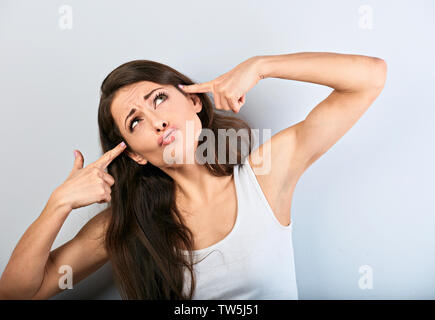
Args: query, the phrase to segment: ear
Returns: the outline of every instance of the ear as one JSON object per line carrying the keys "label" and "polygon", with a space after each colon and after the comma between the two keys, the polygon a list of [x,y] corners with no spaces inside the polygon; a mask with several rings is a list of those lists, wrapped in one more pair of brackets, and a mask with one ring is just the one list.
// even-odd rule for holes
{"label": "ear", "polygon": [[190,93],[189,92],[190,99],[193,101],[194,105],[194,109],[195,113],[199,113],[202,109],[202,102],[198,95]]}
{"label": "ear", "polygon": [[138,163],[138,164],[145,165],[148,161],[140,155],[131,152],[126,150],[127,155],[134,161]]}

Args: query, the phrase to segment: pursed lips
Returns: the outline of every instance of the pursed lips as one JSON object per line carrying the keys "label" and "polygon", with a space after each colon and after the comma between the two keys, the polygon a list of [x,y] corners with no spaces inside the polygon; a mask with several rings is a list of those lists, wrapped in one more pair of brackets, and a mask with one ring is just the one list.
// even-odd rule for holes
{"label": "pursed lips", "polygon": [[170,127],[166,133],[162,136],[159,139],[159,145],[162,146],[163,144],[163,140],[167,138],[171,133],[177,129],[176,127]]}

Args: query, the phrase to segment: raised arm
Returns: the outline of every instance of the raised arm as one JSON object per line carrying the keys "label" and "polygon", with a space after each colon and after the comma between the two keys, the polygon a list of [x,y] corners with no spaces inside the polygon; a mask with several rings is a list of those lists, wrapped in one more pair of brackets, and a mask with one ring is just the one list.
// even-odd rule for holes
{"label": "raised arm", "polygon": [[76,282],[101,266],[107,259],[102,238],[104,226],[102,222],[107,220],[108,213],[100,215],[89,222],[75,238],[54,251],[50,252],[53,243],[60,229],[70,212],[74,209],[97,203],[110,202],[111,186],[115,183],[114,178],[104,171],[111,161],[124,151],[126,145],[121,144],[108,151],[98,160],[83,168],[84,158],[79,151],[74,163],[74,166],[68,177],[51,195],[44,209],[40,215],[25,232],[18,242],[0,279],[0,299],[25,299],[49,297],[57,292],[59,275],[57,270],[62,264],[71,266]]}
{"label": "raised arm", "polygon": [[96,215],[85,224],[73,239],[67,242],[61,246],[50,252],[49,258],[46,267],[44,278],[37,292],[33,295],[31,299],[47,299],[52,297],[64,290],[59,287],[59,280],[61,276],[59,270],[62,265],[67,265],[71,267],[73,273],[72,281],[74,286],[81,281],[96,271],[106,263],[109,258],[104,245],[104,240],[111,213],[109,207]]}
{"label": "raised arm", "polygon": [[44,278],[46,263],[49,257],[50,249],[61,227],[69,214],[71,210],[66,206],[56,200],[51,196],[41,214],[29,227],[20,239],[17,244],[0,279],[0,299],[30,299],[38,290]]}
{"label": "raised arm", "polygon": [[276,145],[272,158],[278,158],[282,161],[274,163],[272,167],[281,178],[284,184],[290,181],[295,183],[298,177],[317,159],[334,145],[358,120],[375,100],[382,90],[385,84],[387,67],[385,61],[377,57],[321,52],[305,52],[292,54],[272,56],[262,56],[259,71],[263,78],[271,77],[308,82],[329,86],[334,89],[329,96],[312,109],[304,120],[279,132],[271,138],[271,142]]}
{"label": "raised arm", "polygon": [[289,207],[292,193],[299,178],[308,167],[331,148],[360,118],[379,95],[385,85],[387,68],[385,61],[380,58],[356,55],[320,52],[304,52],[272,56],[256,56],[259,75],[261,79],[270,78],[277,78],[315,83],[328,86],[333,89],[329,95],[309,112],[305,119],[277,133],[250,154],[250,160],[254,173],[256,164],[261,164],[264,157],[271,159],[271,171],[266,175],[259,177],[265,187],[272,205],[286,207],[282,211],[282,221],[289,221]]}

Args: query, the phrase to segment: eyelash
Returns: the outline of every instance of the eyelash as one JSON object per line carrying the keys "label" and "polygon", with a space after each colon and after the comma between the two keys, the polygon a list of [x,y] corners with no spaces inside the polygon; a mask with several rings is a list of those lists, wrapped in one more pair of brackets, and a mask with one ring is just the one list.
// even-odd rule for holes
{"label": "eyelash", "polygon": [[[168,98],[167,94],[165,92],[161,91],[162,92],[158,92],[153,100],[154,108],[156,105],[156,100],[162,97],[165,97],[164,102]],[[129,124],[129,128],[130,132],[134,131],[133,127],[132,129],[132,124],[137,120],[141,120],[137,117],[136,117],[132,119],[132,120]]]}

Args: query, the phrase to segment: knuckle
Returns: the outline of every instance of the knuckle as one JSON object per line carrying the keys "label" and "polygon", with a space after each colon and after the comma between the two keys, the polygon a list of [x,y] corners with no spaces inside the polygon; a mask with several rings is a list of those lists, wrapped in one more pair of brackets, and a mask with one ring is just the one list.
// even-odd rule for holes
{"label": "knuckle", "polygon": [[102,178],[102,173],[98,171],[94,171],[93,174],[93,175],[97,182],[98,181]]}
{"label": "knuckle", "polygon": [[115,181],[113,177],[111,175],[107,174],[107,178],[109,181],[111,186],[112,185],[113,185]]}
{"label": "knuckle", "polygon": [[106,190],[104,188],[100,188],[102,189],[99,189],[98,194],[99,197],[104,198],[106,195]]}

